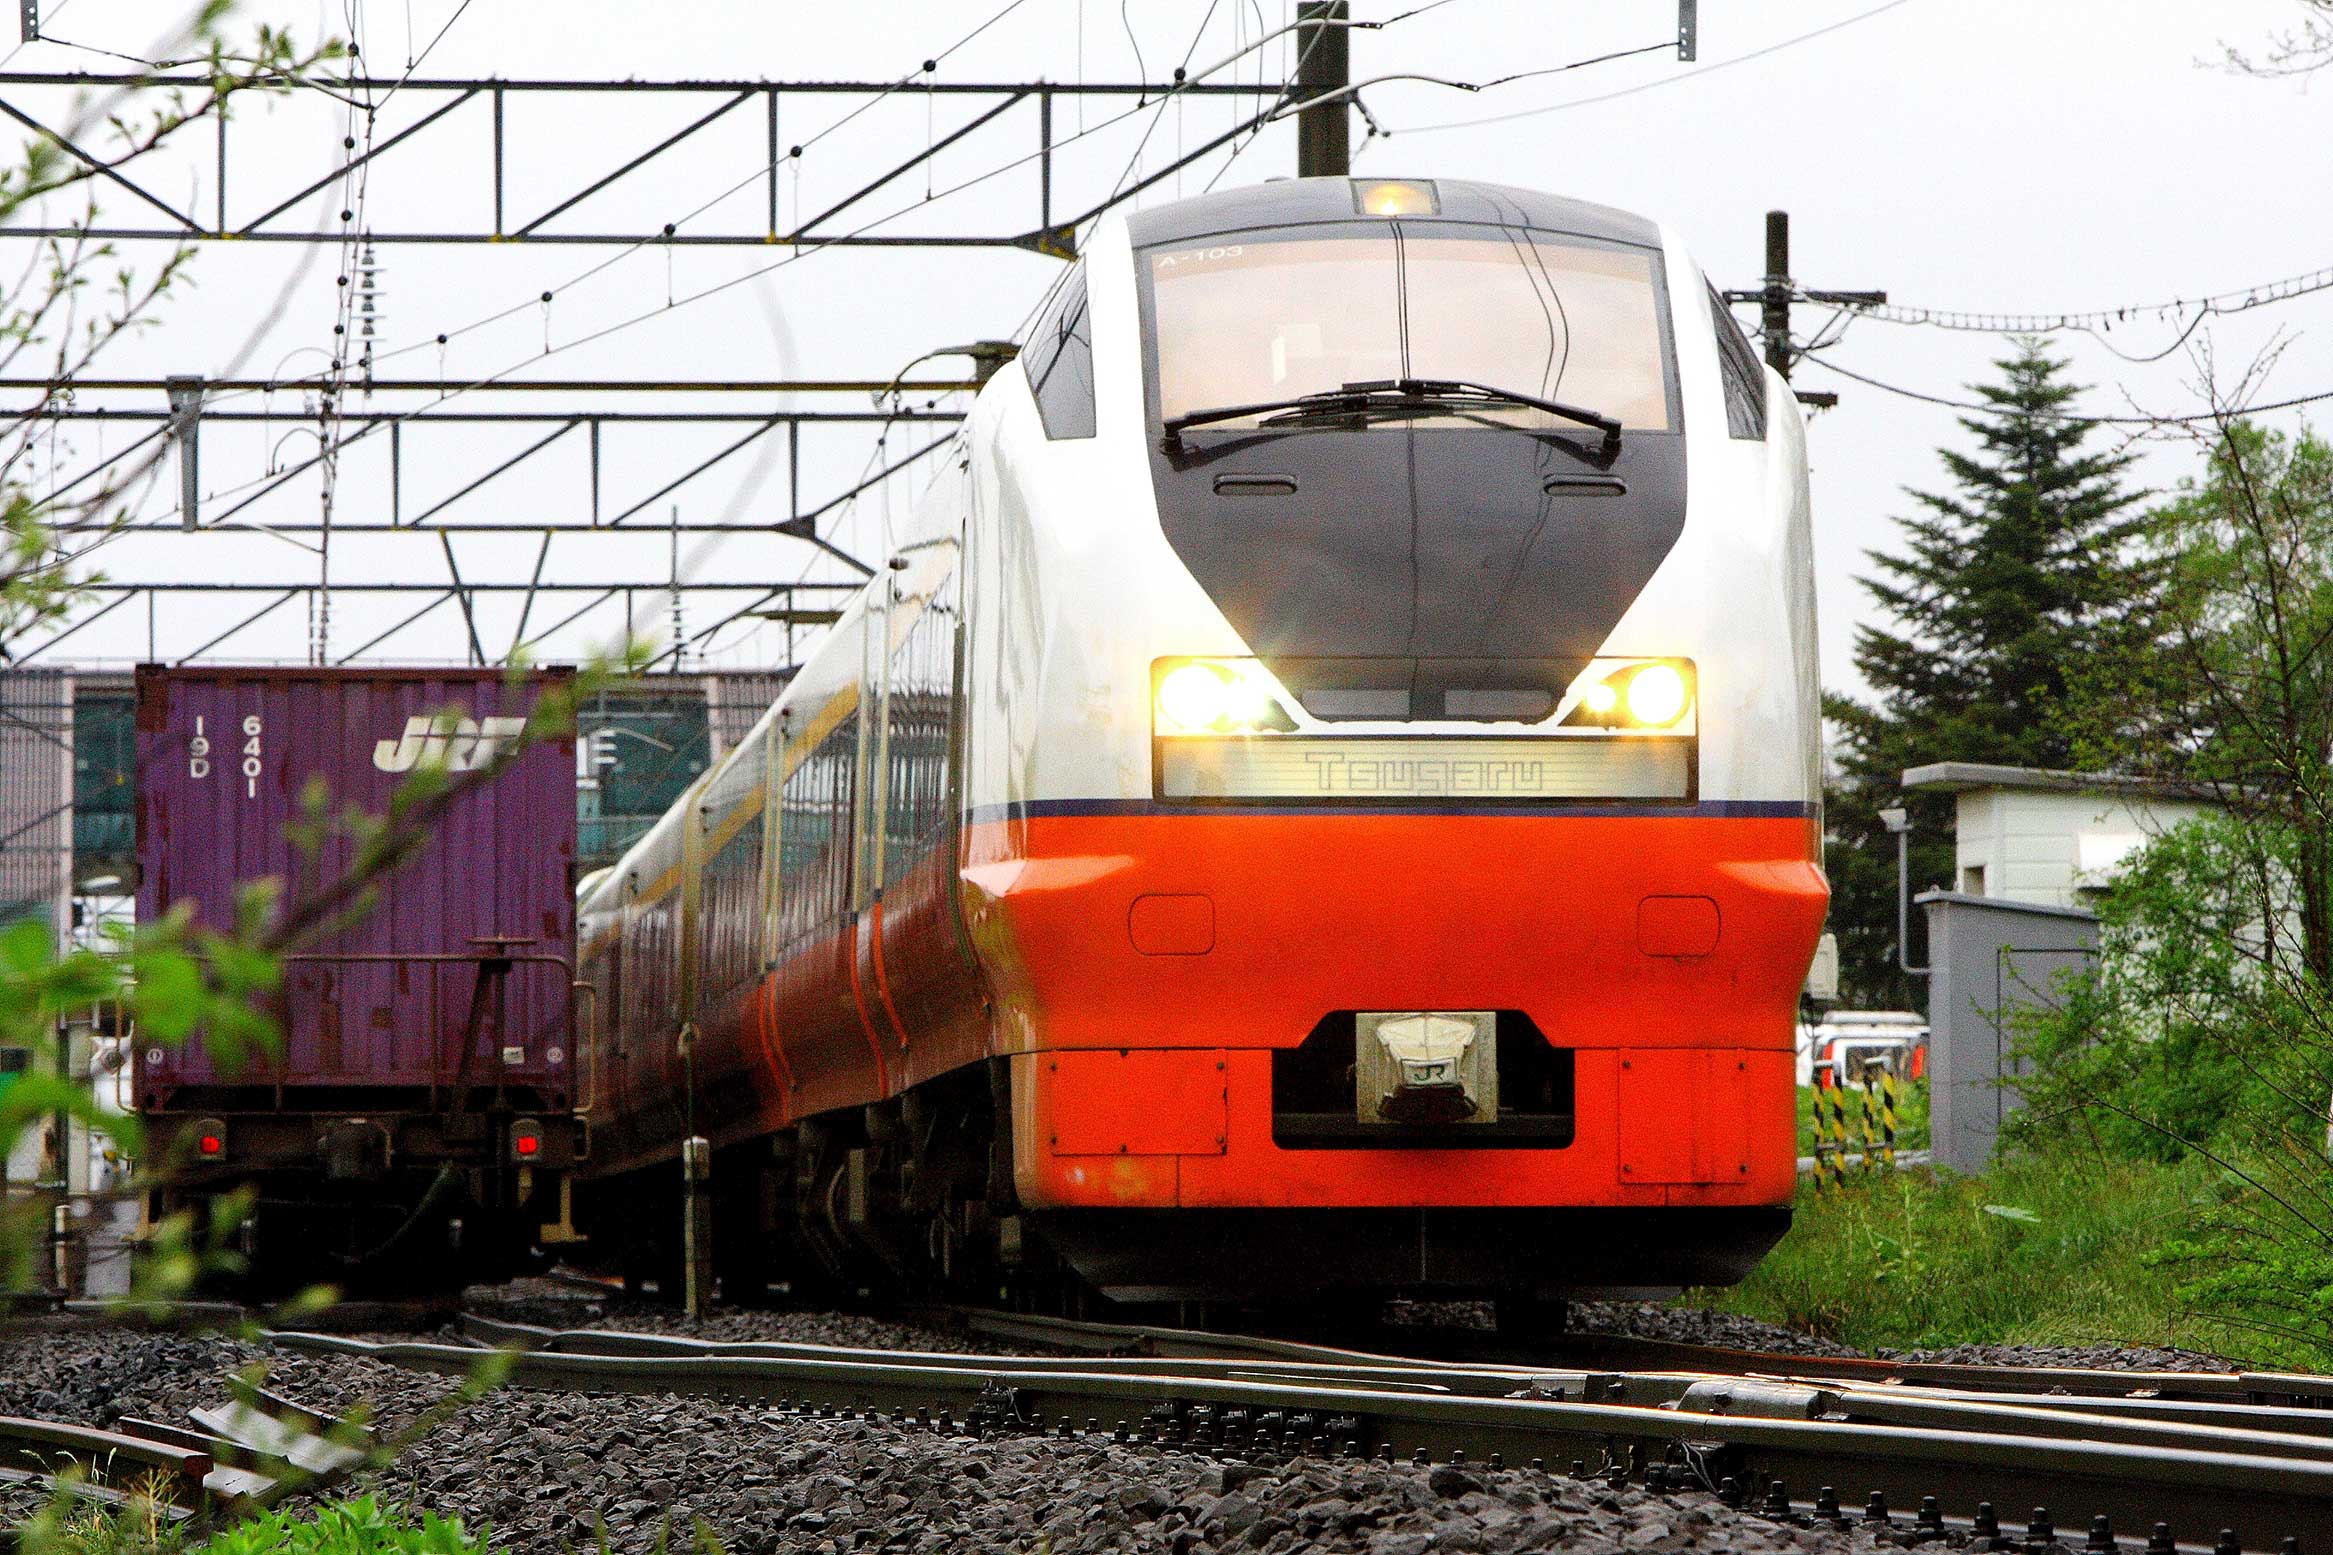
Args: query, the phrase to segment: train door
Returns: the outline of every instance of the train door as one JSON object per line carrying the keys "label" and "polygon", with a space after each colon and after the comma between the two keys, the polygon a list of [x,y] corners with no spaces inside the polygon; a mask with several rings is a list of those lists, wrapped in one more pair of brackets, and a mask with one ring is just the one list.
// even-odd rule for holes
{"label": "train door", "polygon": [[687,1132],[692,1135],[705,1131],[698,1105],[701,1068],[698,1058],[699,937],[702,931],[705,836],[710,791],[709,774],[682,797],[684,810],[679,838],[680,868],[676,904],[673,1016],[669,1032],[679,1093],[683,1098]]}
{"label": "train door", "polygon": [[779,1029],[777,964],[782,944],[781,923],[785,769],[786,755],[783,715],[766,719],[760,729],[764,744],[762,849],[755,929],[755,991],[748,1010],[748,1033],[769,1069],[776,1099],[774,1123],[791,1122],[797,1115],[795,1078],[786,1060]]}
{"label": "train door", "polygon": [[864,615],[856,606],[837,627],[837,638],[800,673],[780,715],[778,879],[772,979],[778,1041],[796,1117],[873,1100],[883,1094],[885,1075],[857,993],[859,899],[866,888],[858,866],[866,786],[863,769],[869,711],[862,682]]}
{"label": "train door", "polygon": [[886,1078],[886,1095],[897,1091],[908,1038],[890,1004],[878,950],[884,907],[884,822],[889,792],[889,647],[898,604],[900,573],[893,565],[870,586],[861,642],[860,681],[864,715],[861,725],[861,802],[859,806],[854,894],[854,985],[863,1021]]}
{"label": "train door", "polygon": [[882,902],[877,924],[875,967],[889,1013],[904,1034],[903,1083],[915,1083],[977,1059],[985,1050],[975,971],[958,928],[955,899],[956,736],[962,672],[961,545],[952,537],[905,549],[894,571],[884,670],[885,794],[880,828]]}

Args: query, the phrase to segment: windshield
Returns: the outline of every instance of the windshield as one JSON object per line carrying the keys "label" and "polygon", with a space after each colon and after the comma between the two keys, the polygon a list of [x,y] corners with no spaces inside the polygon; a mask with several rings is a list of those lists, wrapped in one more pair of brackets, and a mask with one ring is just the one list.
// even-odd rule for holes
{"label": "windshield", "polygon": [[[1146,251],[1156,345],[1157,398],[1161,420],[1212,408],[1281,400],[1359,381],[1414,377],[1461,380],[1597,410],[1633,429],[1669,430],[1671,421],[1655,257],[1648,252],[1531,231],[1406,223],[1236,236]],[[1497,407],[1441,416],[1369,420],[1368,426],[1421,429],[1483,425],[1565,428],[1573,425],[1534,408]],[[1255,426],[1260,416],[1211,424],[1215,430]]]}

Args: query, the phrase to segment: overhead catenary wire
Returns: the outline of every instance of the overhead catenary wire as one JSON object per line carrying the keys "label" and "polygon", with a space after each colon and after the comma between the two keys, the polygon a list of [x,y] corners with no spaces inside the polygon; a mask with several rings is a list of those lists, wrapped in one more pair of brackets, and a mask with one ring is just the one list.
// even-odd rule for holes
{"label": "overhead catenary wire", "polygon": [[[2333,400],[2333,389],[2268,401],[2259,401],[2204,411],[2157,415],[2103,415],[2047,409],[2019,409],[2018,414],[2075,424],[2110,426],[2167,427],[2233,422],[2247,416],[2290,409]],[[1856,382],[1887,393],[1933,405],[1983,415],[2003,415],[2003,406],[1952,398],[1883,381],[1841,365],[1824,356],[1807,354],[1798,358]]]}
{"label": "overhead catenary wire", "polygon": [[[1286,102],[1291,84],[1301,79],[1304,68],[1310,61],[1313,50],[1320,46],[1329,34],[1327,25],[1317,25],[1310,28],[1302,50],[1286,72],[1280,95],[1275,104],[1275,109]],[[1246,139],[1234,145],[1229,155],[1209,179],[1202,192],[1212,192],[1216,185],[1245,151],[1254,145],[1271,121],[1267,120],[1256,123]],[[1430,4],[1374,25],[1381,27],[1433,8]],[[1260,48],[1265,39],[1259,38],[1253,47]],[[1377,132],[1372,121],[1371,136]],[[1259,85],[1261,77],[1259,68]]]}
{"label": "overhead catenary wire", "polygon": [[[832,239],[797,250],[758,268],[682,296],[660,308],[643,311],[576,338],[550,345],[497,371],[456,386],[431,401],[399,417],[368,422],[363,429],[339,441],[343,449],[383,428],[421,417],[464,394],[496,384],[544,358],[573,349],[633,327],[677,308],[727,291],[816,254],[836,240]],[[68,563],[78,561],[130,531],[116,528],[63,559]],[[841,237],[859,234],[921,207],[921,201],[877,217]],[[705,552],[704,547],[690,557],[685,572],[692,577]]]}
{"label": "overhead catenary wire", "polygon": [[1852,305],[1855,316],[1885,322],[1973,332],[2039,334],[2066,331],[2104,331],[2129,322],[2233,314],[2333,289],[2333,265],[2303,273],[2209,295],[2074,311],[2009,313],[1937,308],[1894,303]]}
{"label": "overhead catenary wire", "polygon": [[[601,339],[693,303],[729,290],[815,255],[838,240],[870,231],[929,203],[920,200],[878,216],[833,238],[808,244],[762,266],[677,297],[662,306],[637,313],[570,340],[551,344],[493,372],[452,384],[432,400],[394,420],[418,419],[469,392],[495,387],[522,370],[544,359]],[[1030,158],[1023,158],[940,191],[935,198],[940,200],[998,176]],[[271,380],[270,390],[318,386],[315,378]],[[372,422],[348,440],[352,442],[393,422],[387,420]],[[255,387],[216,397],[213,404],[259,392]],[[416,345],[377,355],[377,362],[420,348]],[[509,311],[521,311],[539,303],[536,297]],[[1090,133],[1098,132],[1114,120],[1095,125]],[[1137,108],[1117,117],[1121,119],[1144,110]]]}
{"label": "overhead catenary wire", "polygon": [[[815,241],[768,264],[758,266],[744,273],[699,289],[688,294],[670,299],[666,307],[651,310],[625,317],[566,341],[546,344],[544,351],[530,352],[527,357],[496,372],[484,375],[461,387],[453,389],[441,397],[436,403],[440,405],[466,391],[470,388],[481,387],[498,382],[547,356],[574,349],[633,327],[653,317],[657,317],[673,308],[686,305],[724,292],[759,278],[820,250],[829,244]],[[828,126],[804,145],[809,144],[822,137],[833,133],[852,118],[864,112],[883,97],[908,85],[912,85],[930,66],[928,60],[922,70],[910,72],[884,91],[870,98],[834,124]],[[940,57],[953,52],[1018,8],[1026,0],[1013,0],[948,48]],[[971,187],[1035,159],[1034,155],[1017,159],[1003,168],[998,168],[962,181],[941,194],[955,193]],[[910,210],[918,209],[927,202],[919,202],[879,215],[855,228],[847,236],[862,234],[906,214]],[[1155,106],[1151,127],[1154,131],[1165,105],[1163,100],[1152,105],[1139,105],[1127,113],[1092,128],[1097,131],[1141,111],[1142,106]],[[427,345],[441,341],[418,342],[414,345],[402,348],[396,352],[381,353],[382,359],[416,349],[426,349]],[[1414,8],[1393,19],[1397,20],[1436,8],[1433,4]],[[499,316],[506,317],[512,312],[523,311],[532,304],[530,300],[504,312]],[[595,266],[589,271],[584,272],[585,277],[604,269],[612,260]],[[1171,98],[1179,94],[1176,89],[1170,89],[1162,97]],[[648,242],[634,245],[628,252],[636,252],[639,248],[649,246]],[[431,407],[425,407],[409,414],[418,415]],[[1123,187],[1126,177],[1122,174],[1119,181],[1119,188]],[[715,202],[722,198],[727,198],[727,194],[715,197]],[[755,177],[768,170],[757,170]],[[1237,156],[1240,147],[1234,150],[1233,157]],[[699,210],[709,208],[712,201]],[[460,14],[459,8],[454,19],[458,19]],[[564,285],[571,285],[576,283],[572,280]],[[452,26],[452,20],[448,20],[448,27]],[[1437,0],[1438,5],[1446,0]],[[1285,98],[1285,87],[1281,95]],[[1184,84],[1177,83],[1177,89]],[[466,1],[462,9],[467,9]],[[444,29],[440,29],[442,38]],[[468,328],[478,326],[464,326]]]}
{"label": "overhead catenary wire", "polygon": [[[933,69],[1026,4],[1027,0],[1011,0],[945,47],[921,60],[917,66],[872,94],[847,113],[790,148],[776,160],[754,168],[742,178],[668,224],[667,232],[686,225],[769,175],[774,168],[787,161],[797,164],[806,151],[888,98],[915,85]],[[636,240],[549,287],[540,288],[516,302],[421,340],[376,354],[376,360],[384,362],[445,344],[539,306],[542,291],[558,295],[594,278],[640,252],[658,246],[657,235]],[[1035,159],[1034,154],[1006,166],[1001,172]],[[920,203],[926,204],[955,191],[946,189]],[[1097,131],[1127,115],[1121,115],[1094,127]],[[391,89],[391,93],[413,74],[411,69]],[[1055,143],[1055,150],[1079,137]],[[871,230],[862,226],[849,236]],[[884,220],[906,213],[900,210]]]}
{"label": "overhead catenary wire", "polygon": [[[1675,40],[1668,37],[1655,43],[1607,52],[1558,65],[1517,72],[1476,83],[1418,72],[1393,72],[1360,81],[1282,108],[1281,116],[1348,99],[1360,107],[1359,93],[1377,86],[1404,82],[1438,86],[1473,94],[1514,83],[1674,48]],[[1384,135],[1395,133],[1380,129],[1376,133]]]}
{"label": "overhead catenary wire", "polygon": [[1597,95],[1501,114],[1399,128],[1396,133],[1409,135],[1433,133],[1488,124],[1505,123],[1607,102],[1687,81],[1750,62],[1877,17],[1912,2],[1908,0],[1886,0],[1883,4],[1750,52],[1693,69]]}
{"label": "overhead catenary wire", "polygon": [[[376,363],[385,363],[419,351],[441,348],[453,340],[539,307],[545,290],[555,297],[601,274],[632,255],[656,245],[655,237],[640,239],[562,281],[469,322],[395,348],[374,353]],[[914,210],[919,210],[1040,159],[1048,152],[1042,150],[1024,155],[942,189],[923,199],[823,241],[814,241],[787,257],[799,257],[831,245],[838,238],[858,237]],[[1049,151],[1056,153],[1078,140],[1097,134],[1162,103],[1260,48],[1271,37],[1307,26],[1301,23],[1288,25],[1197,72],[1190,72],[1154,102],[1138,102],[1136,106],[1053,143]],[[795,160],[799,154],[890,95],[914,85],[925,72],[921,64],[789,151],[780,161]],[[964,47],[1027,2],[1013,0],[926,61],[935,65]],[[674,226],[684,225],[767,175],[774,164],[765,164],[676,220]],[[677,306],[777,268],[775,264],[760,267],[710,289],[672,299],[668,306]],[[1431,4],[1407,10],[1383,21],[1348,23],[1357,30],[1378,30],[1437,7]],[[1288,89],[1284,84],[1277,98],[1284,107]],[[479,381],[492,382],[508,374],[502,372]],[[1263,122],[1259,119],[1252,125],[1259,133]],[[1232,153],[1235,160],[1245,143]],[[1311,28],[1316,40],[1321,29]],[[298,386],[298,379],[284,386]]]}
{"label": "overhead catenary wire", "polygon": [[[428,404],[407,413],[405,419],[417,418],[472,390],[492,386],[550,355],[555,355],[608,337],[675,309],[730,290],[808,257],[841,238],[860,235],[923,206],[926,202],[919,201],[876,217],[858,227],[822,242],[816,242],[800,248],[770,263],[670,300],[664,307],[644,311],[618,320],[570,340],[546,345],[541,351],[533,353],[499,370],[468,381],[450,389]],[[984,173],[975,175],[939,192],[935,198],[945,198],[949,195],[961,192],[1033,160],[1037,154],[1031,154]],[[952,52],[1012,11],[1023,0],[1015,0],[1014,4],[1005,7],[943,52]],[[1085,133],[1098,133],[1111,125],[1142,111],[1144,104],[1093,126]],[[428,341],[389,352],[379,353],[375,360],[382,361],[425,347]],[[1177,86],[1183,86],[1231,63],[1233,59],[1225,59]],[[378,430],[385,422],[368,422],[367,427],[347,440],[351,442]],[[535,304],[537,299],[531,298],[496,316],[505,317]],[[115,536],[105,536],[83,549],[80,556],[98,548]],[[279,387],[295,387],[310,380],[288,380]],[[608,261],[594,267],[587,275],[605,268]],[[435,343],[442,344],[446,336],[441,336]],[[1284,86],[1280,97],[1285,98],[1286,90]],[[914,80],[910,74],[904,81]],[[1320,29],[1313,29],[1317,38]],[[1125,180],[1121,174],[1120,188]],[[1057,148],[1066,142],[1055,143]],[[1113,190],[1113,200],[1118,191]],[[827,133],[837,126],[830,126]],[[1157,106],[1163,109],[1163,101]],[[491,318],[480,323],[491,322]],[[1418,14],[1410,12],[1403,15]]]}
{"label": "overhead catenary wire", "polygon": [[[802,246],[789,259],[816,252],[840,240],[860,236],[911,212],[921,210],[1041,159],[1049,153],[1043,149],[1023,155],[936,191],[930,195],[845,232]],[[375,354],[376,362],[385,363],[417,352],[435,348],[540,306],[541,294],[537,291],[514,303],[433,336]],[[1175,91],[1197,83],[1232,64],[1241,55],[1235,54],[1193,73],[1153,101],[1143,102],[1052,143],[1049,150],[1054,155],[1075,142],[1101,133],[1144,112],[1155,111],[1175,95]],[[637,241],[545,290],[557,296],[599,275],[633,254],[655,245],[655,238]],[[769,167],[764,165],[676,220],[674,226],[685,225],[768,174]],[[936,57],[944,59],[1013,9],[1010,5]],[[856,112],[872,105],[873,100],[801,144],[805,148],[837,128]],[[767,273],[777,265],[766,265],[737,278],[743,280]],[[685,305],[692,296],[676,297],[668,306]],[[1261,118],[1250,122],[1260,131]],[[1284,86],[1278,100],[1285,101],[1286,90]],[[900,88],[896,82],[886,93]],[[901,81],[913,82],[912,74]],[[1240,53],[1252,52],[1256,44]],[[296,379],[285,386],[298,386]]]}
{"label": "overhead catenary wire", "polygon": [[[1104,206],[1115,202],[1126,189],[1127,180],[1139,171],[1144,152],[1162,122],[1169,106],[1180,101],[1184,87],[1193,79],[1187,75],[1188,60],[1194,55],[1218,6],[1212,0],[1183,56],[1183,64],[1177,67],[1173,84],[1159,100],[1156,109],[1126,164],[1114,182]],[[1285,101],[1286,92],[1284,87],[1279,99]],[[1135,186],[1137,192],[1145,185],[1139,184]],[[1129,24],[1129,39],[1134,36]]]}
{"label": "overhead catenary wire", "polygon": [[416,57],[410,58],[402,75],[383,95],[376,106],[383,105],[403,86],[410,80],[429,56],[451,31],[475,0],[461,0],[453,13]]}

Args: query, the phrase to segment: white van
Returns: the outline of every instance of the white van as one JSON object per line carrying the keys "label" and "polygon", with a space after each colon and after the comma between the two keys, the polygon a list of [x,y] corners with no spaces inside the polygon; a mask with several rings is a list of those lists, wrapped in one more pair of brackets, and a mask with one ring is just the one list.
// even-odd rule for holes
{"label": "white van", "polygon": [[1797,1045],[1797,1080],[1801,1086],[1828,1084],[1832,1073],[1841,1073],[1852,1082],[1872,1058],[1886,1061],[1900,1080],[1924,1076],[1929,1027],[1921,1015],[1903,1011],[1831,1011],[1819,1023],[1799,1025]]}

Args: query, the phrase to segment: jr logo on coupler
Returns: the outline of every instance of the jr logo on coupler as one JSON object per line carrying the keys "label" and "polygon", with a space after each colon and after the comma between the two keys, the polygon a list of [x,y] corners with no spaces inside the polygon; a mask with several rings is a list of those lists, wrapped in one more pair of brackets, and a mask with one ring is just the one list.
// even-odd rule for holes
{"label": "jr logo on coupler", "polygon": [[514,716],[491,716],[479,721],[453,714],[410,716],[400,739],[382,739],[376,745],[372,763],[380,771],[395,773],[409,772],[420,766],[439,766],[454,771],[466,771],[485,766],[499,756],[512,752],[525,728],[526,718]]}

